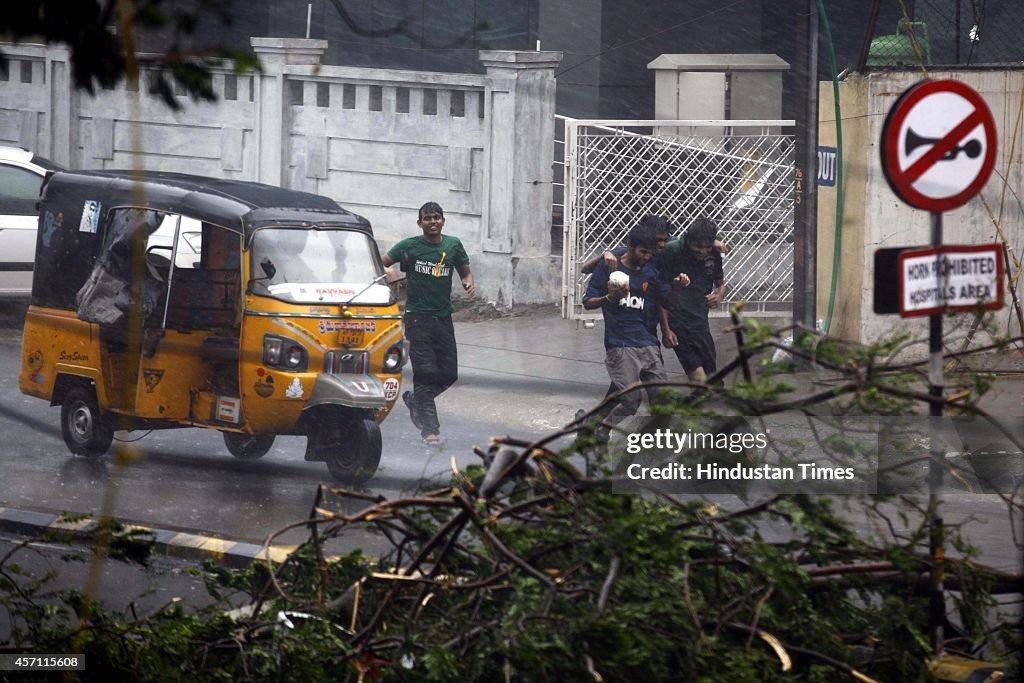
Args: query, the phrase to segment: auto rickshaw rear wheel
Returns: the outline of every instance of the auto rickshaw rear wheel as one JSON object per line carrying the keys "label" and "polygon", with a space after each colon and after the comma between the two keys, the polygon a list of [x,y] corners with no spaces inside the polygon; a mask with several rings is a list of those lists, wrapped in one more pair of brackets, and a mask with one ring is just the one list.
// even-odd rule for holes
{"label": "auto rickshaw rear wheel", "polygon": [[98,404],[94,390],[90,387],[77,386],[68,391],[64,398],[61,411],[62,436],[68,448],[75,454],[87,457],[98,457],[107,452],[113,440],[113,430],[110,424],[106,421]]}
{"label": "auto rickshaw rear wheel", "polygon": [[255,460],[264,456],[271,448],[275,440],[275,436],[271,434],[252,434],[224,431],[223,436],[226,447],[233,456],[245,460]]}
{"label": "auto rickshaw rear wheel", "polygon": [[309,444],[324,460],[332,477],[342,482],[350,484],[361,484],[372,478],[379,466],[382,450],[382,438],[378,423],[364,412],[349,408],[333,407],[329,412],[320,413],[313,430],[308,434]]}

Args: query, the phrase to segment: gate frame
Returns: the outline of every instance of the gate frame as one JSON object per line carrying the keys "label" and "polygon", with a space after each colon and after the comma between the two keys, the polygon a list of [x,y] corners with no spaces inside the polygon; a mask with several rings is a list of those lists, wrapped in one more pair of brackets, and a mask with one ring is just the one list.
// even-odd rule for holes
{"label": "gate frame", "polygon": [[[598,128],[620,135],[644,137],[657,137],[650,134],[632,132],[624,129],[631,127],[670,128],[709,128],[716,127],[724,130],[739,128],[793,128],[796,124],[795,120],[770,119],[762,120],[745,119],[717,120],[707,119],[695,120],[640,120],[576,119],[562,117],[564,121],[564,133],[562,166],[564,170],[563,215],[562,283],[561,310],[563,319],[591,321],[602,317],[600,311],[575,313],[574,309],[579,302],[575,301],[575,282],[578,257],[575,235],[577,218],[577,180],[578,130],[582,127]],[[793,315],[790,311],[763,311],[758,314],[768,317],[787,317]],[[711,316],[727,314],[723,312],[712,311]],[[795,194],[795,178],[793,184]]]}

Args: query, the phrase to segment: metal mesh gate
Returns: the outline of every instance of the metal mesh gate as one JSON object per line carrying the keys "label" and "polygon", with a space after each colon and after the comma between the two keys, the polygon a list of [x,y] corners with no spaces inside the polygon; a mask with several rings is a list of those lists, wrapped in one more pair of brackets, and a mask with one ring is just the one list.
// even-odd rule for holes
{"label": "metal mesh gate", "polygon": [[582,264],[605,249],[622,244],[628,231],[647,213],[662,215],[677,226],[677,236],[696,216],[705,215],[718,223],[720,238],[731,247],[725,259],[727,298],[711,315],[726,315],[731,302],[748,301],[748,310],[768,314],[789,315],[793,288],[793,136],[780,131],[792,127],[793,121],[598,121],[566,120],[565,155],[565,237],[563,245],[563,317],[574,319],[600,317],[600,311],[583,311],[582,298],[588,277],[579,272]]}

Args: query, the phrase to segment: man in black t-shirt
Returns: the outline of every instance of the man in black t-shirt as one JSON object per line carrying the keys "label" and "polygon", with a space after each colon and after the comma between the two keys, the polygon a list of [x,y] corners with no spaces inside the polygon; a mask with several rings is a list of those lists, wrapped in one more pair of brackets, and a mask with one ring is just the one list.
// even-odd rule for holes
{"label": "man in black t-shirt", "polygon": [[663,278],[670,279],[682,273],[689,277],[690,286],[683,290],[668,309],[663,321],[668,323],[667,331],[663,323],[664,345],[674,349],[681,364],[691,381],[703,383],[717,369],[715,344],[710,332],[708,318],[709,310],[719,305],[724,297],[726,287],[721,253],[713,247],[717,236],[717,227],[709,218],[701,217],[692,222],[681,241],[671,242],[660,256],[660,267]]}
{"label": "man in black t-shirt", "polygon": [[[584,296],[583,307],[588,310],[601,309],[605,324],[606,366],[615,392],[620,392],[634,383],[665,380],[662,358],[656,334],[659,305],[670,305],[674,290],[687,284],[686,277],[663,279],[652,262],[656,248],[655,232],[650,226],[638,225],[628,234],[626,252],[618,259],[616,271],[610,271],[604,262],[599,262]],[[642,399],[638,392],[630,392],[620,397],[617,405],[610,410],[608,417],[623,417],[635,414]],[[615,285],[612,273],[616,273],[623,283]]]}

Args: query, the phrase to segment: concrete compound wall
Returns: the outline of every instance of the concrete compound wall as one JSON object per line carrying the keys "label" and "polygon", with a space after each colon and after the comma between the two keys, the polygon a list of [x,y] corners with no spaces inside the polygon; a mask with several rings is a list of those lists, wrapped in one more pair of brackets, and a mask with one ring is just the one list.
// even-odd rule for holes
{"label": "concrete compound wall", "polygon": [[135,167],[264,182],[326,195],[371,220],[382,249],[417,231],[415,210],[426,201],[437,201],[446,209],[446,231],[461,238],[470,254],[479,296],[504,305],[557,301],[560,290],[560,258],[551,256],[552,157],[555,107],[555,69],[562,56],[557,52],[481,51],[479,56],[487,72],[483,75],[391,70],[322,65],[326,40],[253,38],[252,45],[264,66],[261,74],[235,75],[226,70],[213,74],[217,103],[194,103],[181,94],[182,111],[172,111],[156,98],[129,91],[125,84],[90,95],[71,87],[68,50],[40,45],[2,44],[10,66],[0,77],[0,143],[17,144],[72,167],[91,169]]}
{"label": "concrete compound wall", "polygon": [[[909,331],[916,339],[927,339],[927,318],[902,319],[895,315],[878,316],[873,313],[873,255],[877,248],[927,245],[930,240],[929,212],[914,209],[900,201],[886,183],[880,164],[880,140],[885,117],[901,93],[922,78],[920,73],[855,74],[839,84],[843,135],[844,210],[836,292],[830,334],[868,344],[896,331]],[[1024,253],[1024,177],[1024,133],[1022,129],[1024,77],[1023,71],[932,72],[929,77],[961,80],[980,92],[991,110],[997,126],[998,152],[993,174],[979,195],[960,208],[944,214],[944,242],[951,244],[979,244],[1007,240],[1012,262]],[[817,317],[825,319],[832,272],[837,187],[818,186],[818,240]],[[819,89],[819,146],[837,145],[832,83],[824,82]],[[994,335],[1020,335],[1016,314],[1009,311],[1010,291],[1006,291],[1007,306],[992,317]],[[944,327],[954,338],[964,336],[974,314],[959,314],[946,321]],[[997,233],[993,216],[1000,220],[1002,236]],[[1020,279],[1016,283],[1018,298],[1024,294]],[[989,335],[982,333],[974,343],[985,342]],[[926,348],[919,346],[918,355],[926,353]]]}

